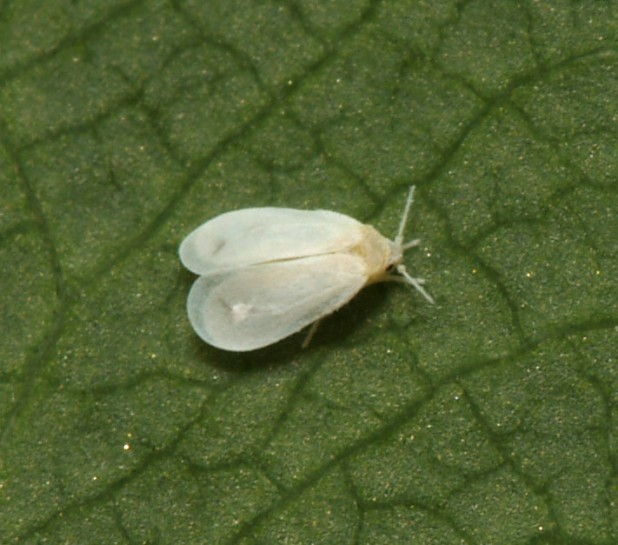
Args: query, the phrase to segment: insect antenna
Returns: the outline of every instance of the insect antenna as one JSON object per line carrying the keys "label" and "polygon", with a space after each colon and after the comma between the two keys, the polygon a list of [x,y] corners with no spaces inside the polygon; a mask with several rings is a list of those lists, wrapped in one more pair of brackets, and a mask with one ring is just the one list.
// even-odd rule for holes
{"label": "insect antenna", "polygon": [[[413,184],[410,188],[406,201],[403,213],[397,234],[394,241],[395,245],[401,248],[402,253],[408,249],[420,245],[420,239],[415,239],[406,243],[403,242],[404,236],[404,232],[413,201],[414,197],[415,186]],[[408,273],[404,264],[398,264],[396,267],[397,272],[403,277],[404,281],[413,286],[417,291],[423,295],[428,302],[434,303],[433,299],[422,286],[425,281],[420,278],[414,278]]]}
{"label": "insect antenna", "polygon": [[404,264],[399,264],[396,268],[397,272],[402,275],[404,281],[408,283],[413,286],[416,290],[424,296],[427,301],[433,304],[435,301],[422,286],[425,282],[425,280],[421,278],[416,278],[411,276],[407,271]]}
{"label": "insect antenna", "polygon": [[399,227],[398,232],[394,240],[395,244],[401,246],[403,250],[407,247],[411,247],[418,244],[421,240],[413,241],[404,245],[403,240],[405,227],[407,223],[407,219],[413,202],[415,187],[413,184],[410,188],[405,205],[403,214],[400,223]]}

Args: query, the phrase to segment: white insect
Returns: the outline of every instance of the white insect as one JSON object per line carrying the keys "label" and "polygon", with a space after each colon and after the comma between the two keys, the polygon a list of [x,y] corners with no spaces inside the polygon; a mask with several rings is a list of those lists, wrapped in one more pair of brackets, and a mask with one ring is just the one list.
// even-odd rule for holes
{"label": "white insect", "polygon": [[[365,286],[382,281],[399,280],[410,284],[432,303],[434,299],[423,289],[424,279],[410,277],[402,261],[405,250],[419,244],[419,239],[404,243],[403,234],[415,191],[411,186],[397,235],[393,241],[384,237],[374,228],[343,214],[321,210],[310,211],[282,208],[251,208],[224,213],[204,223],[185,238],[178,249],[183,266],[200,276],[190,290],[187,305],[189,319],[196,333],[209,344],[230,351],[249,351],[270,345],[314,323],[302,346],[308,345],[320,319],[332,313],[349,301]],[[393,269],[402,276],[392,274]]]}

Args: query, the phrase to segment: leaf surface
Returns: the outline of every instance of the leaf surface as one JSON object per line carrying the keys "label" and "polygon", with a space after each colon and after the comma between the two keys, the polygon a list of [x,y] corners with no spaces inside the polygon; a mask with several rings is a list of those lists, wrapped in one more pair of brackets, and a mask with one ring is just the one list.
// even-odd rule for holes
{"label": "leaf surface", "polygon": [[[3,2],[0,23],[0,260],[1,275],[0,412],[0,542],[7,543],[409,544],[488,545],[610,544],[618,542],[617,420],[618,250],[618,8],[614,2],[357,1],[46,1]],[[227,354],[202,344],[188,325],[184,301],[194,277],[180,266],[176,252],[181,239],[204,220],[230,210],[255,206],[333,209],[370,223],[390,238],[395,233],[409,185],[418,186],[407,236],[423,239],[405,258],[411,273],[426,278],[434,306],[403,285],[374,285],[321,325],[308,350],[301,350],[302,334],[255,353]]]}

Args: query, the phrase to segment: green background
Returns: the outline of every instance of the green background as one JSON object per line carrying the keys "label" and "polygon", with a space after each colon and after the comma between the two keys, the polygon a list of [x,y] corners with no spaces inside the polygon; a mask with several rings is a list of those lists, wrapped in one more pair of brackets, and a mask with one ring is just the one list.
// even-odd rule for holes
{"label": "green background", "polygon": [[[119,1],[5,0],[0,3],[0,539],[1,543],[132,544],[463,544],[600,545],[618,543],[618,2],[542,0]],[[423,243],[405,257],[410,272],[426,278],[435,306],[404,285],[374,285],[322,325],[308,350],[300,350],[302,334],[255,353],[231,354],[201,344],[186,320],[185,300],[194,277],[179,265],[176,247],[191,228],[224,211],[261,205],[333,209],[372,224],[390,238],[396,231],[407,188],[416,183],[417,197],[408,231]]]}

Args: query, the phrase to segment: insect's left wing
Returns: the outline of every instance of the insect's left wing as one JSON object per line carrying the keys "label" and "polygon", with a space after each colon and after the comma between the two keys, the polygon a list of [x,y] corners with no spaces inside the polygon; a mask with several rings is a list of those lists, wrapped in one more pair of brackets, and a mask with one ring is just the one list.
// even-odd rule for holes
{"label": "insect's left wing", "polygon": [[209,275],[198,278],[191,289],[188,299],[188,310],[189,318],[197,334],[208,343],[219,348],[234,351],[247,351],[263,347],[278,341],[296,332],[320,318],[333,312],[351,299],[364,285],[367,278],[365,266],[360,258],[345,254],[332,254],[256,265],[219,274]]}
{"label": "insect's left wing", "polygon": [[272,207],[243,209],[225,213],[210,220],[198,227],[183,240],[179,249],[180,258],[185,267],[197,274],[206,275],[263,263],[334,253],[343,253],[360,242],[364,233],[364,226],[352,218],[336,212],[317,210],[311,211]]}

